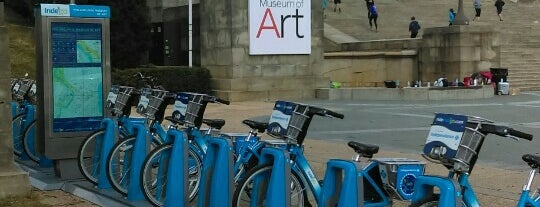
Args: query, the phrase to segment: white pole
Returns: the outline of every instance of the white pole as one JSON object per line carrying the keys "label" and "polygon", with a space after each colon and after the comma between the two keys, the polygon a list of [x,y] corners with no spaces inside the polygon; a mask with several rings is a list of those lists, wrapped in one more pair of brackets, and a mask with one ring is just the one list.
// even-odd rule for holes
{"label": "white pole", "polygon": [[192,0],[187,0],[189,1],[188,6],[189,9],[188,13],[189,17],[188,24],[189,24],[188,29],[189,52],[189,65],[190,69],[193,65],[192,50],[192,15],[193,17],[192,8]]}

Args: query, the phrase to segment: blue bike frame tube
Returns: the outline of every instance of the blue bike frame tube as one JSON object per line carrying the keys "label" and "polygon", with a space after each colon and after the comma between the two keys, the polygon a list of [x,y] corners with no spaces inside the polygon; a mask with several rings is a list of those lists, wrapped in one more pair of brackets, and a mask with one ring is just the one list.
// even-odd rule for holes
{"label": "blue bike frame tube", "polygon": [[460,175],[459,174],[458,181],[462,188],[463,194],[463,200],[468,207],[480,207],[479,201],[478,200],[476,196],[472,187],[468,181],[469,175],[469,174],[464,173]]}
{"label": "blue bike frame tube", "polygon": [[168,140],[167,133],[164,128],[163,128],[159,122],[155,121],[152,126],[152,129],[154,129],[156,134],[162,139],[163,143],[168,143]]}
{"label": "blue bike frame tube", "polygon": [[316,196],[315,197],[316,201],[318,204],[320,199],[318,196],[321,192],[321,186],[318,181],[318,180],[313,171],[307,160],[301,152],[301,148],[300,150],[299,147],[293,147],[290,152],[292,157],[293,154],[295,157],[294,161],[295,165],[299,170],[303,176],[304,178],[308,183],[312,191],[313,195],[318,195]]}
{"label": "blue bike frame tube", "polygon": [[364,187],[368,184],[372,186],[376,190],[377,194],[381,197],[382,200],[377,202],[378,201],[367,203],[369,202],[364,199],[364,206],[367,207],[377,207],[390,206],[391,202],[390,201],[383,191],[377,184],[372,177],[369,176],[368,172],[370,172],[374,167],[378,166],[378,163],[374,162],[370,162],[366,167],[359,172],[359,178],[357,179],[361,179],[366,178],[364,179],[368,181],[368,183],[364,183]]}
{"label": "blue bike frame tube", "polygon": [[187,133],[191,134],[194,137],[193,140],[198,147],[202,152],[202,153],[206,153],[208,147],[206,141],[208,138],[206,135],[202,135],[199,130],[198,130],[194,128],[190,128],[192,129],[188,129]]}

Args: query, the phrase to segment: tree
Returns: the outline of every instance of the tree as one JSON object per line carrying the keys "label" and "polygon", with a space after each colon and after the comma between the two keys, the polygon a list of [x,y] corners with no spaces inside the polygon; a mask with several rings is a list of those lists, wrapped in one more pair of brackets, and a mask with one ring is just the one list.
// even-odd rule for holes
{"label": "tree", "polygon": [[145,0],[88,0],[88,4],[97,5],[108,5],[111,9],[112,17],[110,21],[111,35],[111,60],[113,68],[133,68],[147,63],[147,55],[150,45],[150,30],[149,13],[150,13]]}

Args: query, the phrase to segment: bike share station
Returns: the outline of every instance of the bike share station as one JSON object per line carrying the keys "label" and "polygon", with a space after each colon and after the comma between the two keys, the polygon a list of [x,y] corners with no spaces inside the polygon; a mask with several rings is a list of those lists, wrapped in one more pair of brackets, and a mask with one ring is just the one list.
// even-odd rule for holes
{"label": "bike share station", "polygon": [[[18,162],[22,168],[29,172],[31,184],[41,190],[52,190],[59,189],[75,194],[75,190],[81,198],[95,197],[99,200],[107,197],[94,195],[88,190],[83,190],[88,183],[82,177],[76,161],[77,151],[84,138],[94,131],[102,127],[102,120],[110,115],[104,108],[104,98],[109,90],[111,81],[110,74],[110,38],[109,19],[111,15],[110,8],[105,6],[53,4],[39,4],[34,10],[36,18],[35,22],[36,40],[37,100],[35,138],[36,151],[41,155],[38,165],[23,160]],[[102,204],[116,204],[106,201]]]}

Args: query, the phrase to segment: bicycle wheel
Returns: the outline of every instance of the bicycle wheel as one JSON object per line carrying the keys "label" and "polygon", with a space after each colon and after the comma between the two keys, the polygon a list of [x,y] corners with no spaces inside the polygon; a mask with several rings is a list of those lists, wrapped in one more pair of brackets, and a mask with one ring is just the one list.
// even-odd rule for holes
{"label": "bicycle wheel", "polygon": [[[134,145],[136,140],[136,137],[132,135],[116,143],[111,150],[107,158],[106,169],[108,179],[114,189],[118,192],[126,196],[129,183],[131,165],[131,161],[133,154]],[[151,145],[152,149],[160,145],[157,139],[152,139]]]}
{"label": "bicycle wheel", "polygon": [[35,130],[36,120],[33,120],[24,131],[23,136],[23,147],[24,151],[28,156],[29,158],[35,162],[39,162],[41,154],[37,153],[36,146],[37,146],[35,141]]}
{"label": "bicycle wheel", "polygon": [[[243,207],[250,206],[251,199],[254,186],[254,180],[257,179],[262,182],[258,186],[258,192],[265,192],[270,178],[270,174],[273,167],[271,163],[263,165],[260,165],[251,169],[237,187],[234,194],[233,201],[233,206]],[[300,207],[304,206],[304,200],[307,195],[304,186],[305,186],[300,177],[295,171],[291,171],[290,179],[291,195],[290,194],[291,206],[296,207],[296,206]],[[258,193],[259,195],[255,206],[264,206],[265,202],[265,193]]]}
{"label": "bicycle wheel", "polygon": [[[166,176],[168,168],[168,164],[173,144],[167,144],[159,147],[153,150],[146,158],[143,164],[143,167],[141,171],[141,186],[147,200],[155,206],[164,206],[166,182],[167,180]],[[189,174],[188,181],[189,185],[188,189],[189,195],[189,201],[192,201],[196,197],[198,190],[200,179],[200,173],[202,166],[202,159],[197,154],[191,146],[188,150],[188,160]]]}
{"label": "bicycle wheel", "polygon": [[15,155],[20,157],[23,152],[23,142],[24,124],[26,120],[26,113],[21,113],[16,116],[12,119],[13,141],[13,151]]}
{"label": "bicycle wheel", "polygon": [[[104,135],[105,131],[104,129],[100,129],[90,134],[83,142],[79,148],[77,157],[79,169],[84,177],[93,184],[97,184],[98,180],[99,171],[100,167],[99,162],[101,158],[101,150],[103,141],[96,138]],[[120,140],[124,139],[124,135],[120,134],[119,137]]]}

